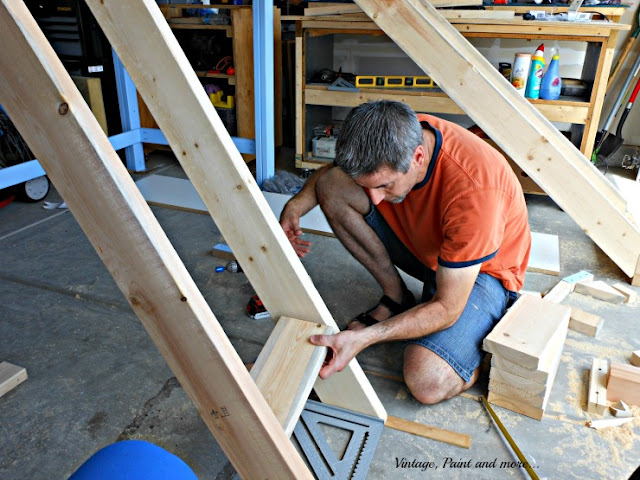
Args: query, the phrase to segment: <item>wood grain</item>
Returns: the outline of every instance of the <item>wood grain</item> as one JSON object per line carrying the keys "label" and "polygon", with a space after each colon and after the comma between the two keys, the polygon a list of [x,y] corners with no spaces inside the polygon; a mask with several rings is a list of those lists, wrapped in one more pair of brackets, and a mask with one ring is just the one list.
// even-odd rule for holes
{"label": "wood grain", "polygon": [[251,376],[287,434],[291,435],[310,393],[316,378],[326,356],[326,347],[317,347],[309,342],[309,336],[316,334],[331,334],[336,332],[329,326],[281,316],[251,370]]}
{"label": "wood grain", "polygon": [[438,441],[449,444],[465,448],[470,448],[471,436],[435,427],[393,416],[388,416],[384,426],[391,428]]}

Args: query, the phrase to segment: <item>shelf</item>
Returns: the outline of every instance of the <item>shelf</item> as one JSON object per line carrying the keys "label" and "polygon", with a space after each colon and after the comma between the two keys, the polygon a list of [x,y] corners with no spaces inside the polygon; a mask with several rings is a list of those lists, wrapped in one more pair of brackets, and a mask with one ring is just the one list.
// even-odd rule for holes
{"label": "shelf", "polygon": [[225,79],[228,81],[229,85],[234,85],[236,84],[236,80],[235,75],[209,73],[206,71],[196,71],[197,76],[201,78],[216,78]]}
{"label": "shelf", "polygon": [[[230,25],[213,25],[207,24],[201,21],[199,22],[191,22],[187,23],[181,22],[177,22],[170,20],[168,22],[169,26],[173,29],[202,30],[218,30],[225,31],[227,38],[233,38],[233,27]],[[197,20],[199,18],[193,17]]]}
{"label": "shelf", "polygon": [[[443,114],[465,114],[461,108],[442,91],[433,92],[422,90],[406,90],[396,89],[392,91],[380,89],[361,89],[357,92],[336,91],[328,90],[327,86],[321,85],[307,84],[305,88],[305,105],[354,107],[368,101],[381,99],[401,101],[410,105],[415,111],[436,112]],[[555,101],[545,100],[529,100],[549,121],[582,124],[587,122],[589,111],[589,102],[580,100],[574,97],[563,97],[563,99]]]}

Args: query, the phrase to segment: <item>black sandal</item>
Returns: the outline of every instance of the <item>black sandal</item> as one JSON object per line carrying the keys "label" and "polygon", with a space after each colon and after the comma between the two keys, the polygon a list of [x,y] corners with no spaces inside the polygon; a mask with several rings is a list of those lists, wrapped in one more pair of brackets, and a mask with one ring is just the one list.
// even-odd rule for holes
{"label": "black sandal", "polygon": [[417,305],[414,296],[405,286],[401,303],[396,302],[386,295],[383,295],[376,306],[360,314],[349,322],[349,326],[353,322],[359,322],[368,327],[378,323],[378,321],[370,315],[377,307],[381,305],[388,309],[392,314],[394,316],[402,313]]}

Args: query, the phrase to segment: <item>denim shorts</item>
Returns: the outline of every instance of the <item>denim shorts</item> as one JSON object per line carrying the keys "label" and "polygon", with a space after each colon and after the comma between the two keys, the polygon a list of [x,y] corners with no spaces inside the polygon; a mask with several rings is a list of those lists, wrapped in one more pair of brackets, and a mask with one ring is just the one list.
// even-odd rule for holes
{"label": "denim shorts", "polygon": [[[506,290],[500,281],[488,274],[480,273],[477,278],[464,311],[453,326],[417,339],[408,340],[407,344],[417,344],[429,349],[446,361],[466,383],[470,380],[474,371],[480,364],[484,356],[482,345],[483,340],[502,317],[507,309],[517,298],[517,293]],[[372,203],[370,211],[365,217],[367,224],[374,230],[385,246],[393,263],[407,274],[423,282],[422,302],[429,302],[433,297],[437,288],[435,272],[420,262],[398,238]]]}

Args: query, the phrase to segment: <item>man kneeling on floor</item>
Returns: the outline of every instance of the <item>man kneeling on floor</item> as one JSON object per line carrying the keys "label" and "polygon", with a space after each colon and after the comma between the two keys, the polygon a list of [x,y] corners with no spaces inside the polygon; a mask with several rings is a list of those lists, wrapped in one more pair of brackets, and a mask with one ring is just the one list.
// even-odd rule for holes
{"label": "man kneeling on floor", "polygon": [[[503,156],[481,139],[458,125],[430,115],[417,115],[406,105],[398,102],[381,101],[362,104],[351,111],[344,122],[337,142],[335,164],[318,170],[284,208],[280,222],[299,257],[308,253],[311,244],[301,238],[300,218],[319,203],[337,237],[350,253],[370,272],[382,288],[384,294],[377,306],[355,318],[346,330],[334,335],[311,336],[312,343],[329,347],[330,359],[320,371],[322,379],[340,371],[362,350],[375,343],[404,340],[404,379],[413,396],[422,403],[431,404],[447,399],[469,388],[476,381],[483,356],[482,342],[515,299],[523,283],[531,242],[526,205],[520,184]],[[395,267],[424,282],[421,302],[417,304]]]}

